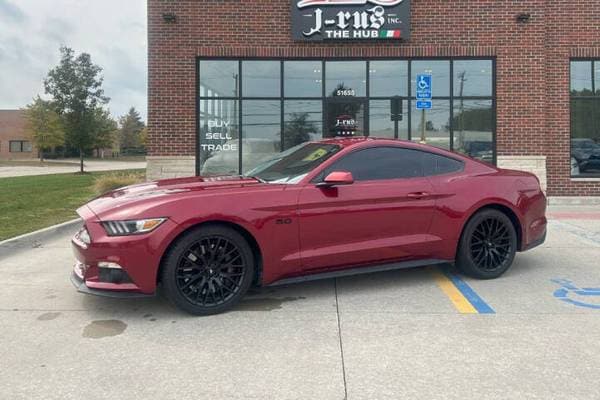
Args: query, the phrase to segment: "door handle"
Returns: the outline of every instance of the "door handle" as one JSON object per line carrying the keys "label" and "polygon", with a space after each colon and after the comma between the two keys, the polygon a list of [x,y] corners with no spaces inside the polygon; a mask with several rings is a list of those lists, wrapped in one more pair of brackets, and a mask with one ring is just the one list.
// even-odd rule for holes
{"label": "door handle", "polygon": [[431,195],[427,192],[412,192],[407,195],[408,198],[413,199],[422,199]]}

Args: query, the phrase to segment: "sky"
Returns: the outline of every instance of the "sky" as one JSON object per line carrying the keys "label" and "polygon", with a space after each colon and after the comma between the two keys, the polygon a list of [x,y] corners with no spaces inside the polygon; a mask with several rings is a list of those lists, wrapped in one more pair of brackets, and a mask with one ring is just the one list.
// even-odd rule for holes
{"label": "sky", "polygon": [[59,48],[64,45],[72,48],[77,54],[85,52],[90,54],[93,62],[103,68],[105,94],[112,99],[107,106],[115,117],[123,115],[133,106],[139,111],[145,121],[147,110],[147,67],[146,0],[0,0],[0,109],[17,109],[23,107],[39,94],[44,97],[43,81],[49,70],[58,64],[60,55]]}

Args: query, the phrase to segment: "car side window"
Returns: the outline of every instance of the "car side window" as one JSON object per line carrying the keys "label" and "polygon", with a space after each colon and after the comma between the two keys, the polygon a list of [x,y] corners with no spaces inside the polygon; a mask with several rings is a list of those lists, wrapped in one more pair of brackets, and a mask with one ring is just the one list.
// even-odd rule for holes
{"label": "car side window", "polygon": [[421,157],[421,152],[413,150],[396,147],[377,147],[356,151],[345,156],[336,162],[317,177],[314,181],[319,182],[323,180],[328,174],[334,171],[344,171],[351,172],[355,181],[381,180],[407,178],[423,177],[423,170]]}
{"label": "car side window", "polygon": [[447,157],[440,155],[432,153],[427,152],[423,152],[423,156],[424,176],[431,176],[447,174],[461,171],[464,167],[463,162]]}

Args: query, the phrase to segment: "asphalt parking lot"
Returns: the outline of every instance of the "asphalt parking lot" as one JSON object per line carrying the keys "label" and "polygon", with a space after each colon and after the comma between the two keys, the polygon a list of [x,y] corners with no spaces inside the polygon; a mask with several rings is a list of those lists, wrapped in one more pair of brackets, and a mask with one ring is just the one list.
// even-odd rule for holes
{"label": "asphalt parking lot", "polygon": [[498,281],[477,281],[434,269],[404,270],[253,291],[234,312],[200,319],[183,314],[162,299],[118,300],[85,296],[76,292],[69,281],[72,260],[68,235],[59,236],[36,247],[0,258],[0,399],[452,399],[598,399],[600,393],[600,212],[577,214],[557,212],[551,223],[546,245],[518,256],[512,269]]}

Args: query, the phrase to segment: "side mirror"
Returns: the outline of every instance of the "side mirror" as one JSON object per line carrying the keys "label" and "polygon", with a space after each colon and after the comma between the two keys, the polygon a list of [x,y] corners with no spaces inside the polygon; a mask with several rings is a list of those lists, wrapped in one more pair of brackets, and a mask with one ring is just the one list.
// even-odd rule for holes
{"label": "side mirror", "polygon": [[327,175],[323,182],[316,184],[317,187],[327,188],[337,186],[346,185],[350,185],[354,183],[353,175],[349,172],[339,171],[335,171]]}

